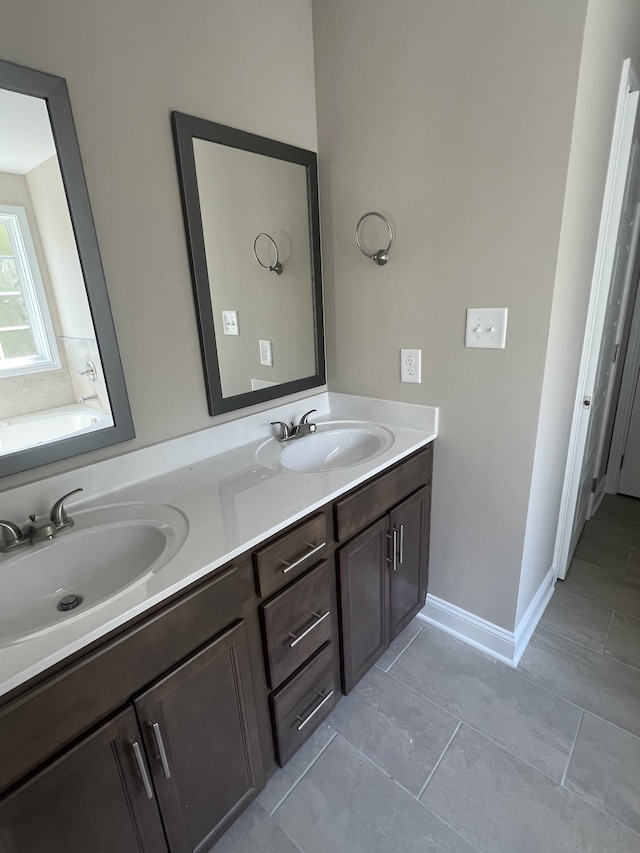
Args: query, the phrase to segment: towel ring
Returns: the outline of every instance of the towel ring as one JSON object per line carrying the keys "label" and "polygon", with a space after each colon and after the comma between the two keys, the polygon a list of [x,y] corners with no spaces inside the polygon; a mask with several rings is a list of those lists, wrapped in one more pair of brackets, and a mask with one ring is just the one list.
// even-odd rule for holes
{"label": "towel ring", "polygon": [[[357,223],[355,236],[358,247],[364,255],[374,261],[379,265],[385,265],[389,259],[389,251],[393,243],[394,237],[392,226],[387,218],[379,212],[371,211],[364,214]],[[389,242],[386,249],[380,249],[373,253],[366,249],[361,242],[360,237],[360,228],[365,219],[370,216],[374,216],[379,218],[385,223],[389,231]]]}
{"label": "towel ring", "polygon": [[[254,256],[259,265],[265,269],[278,275],[282,274],[283,266],[279,259],[279,254],[277,245],[273,238],[269,235],[267,233],[261,232],[256,237],[254,241],[253,248]],[[265,237],[270,241],[274,248],[275,252],[275,262],[272,264],[265,264],[260,259],[257,252],[257,243],[260,237]]]}

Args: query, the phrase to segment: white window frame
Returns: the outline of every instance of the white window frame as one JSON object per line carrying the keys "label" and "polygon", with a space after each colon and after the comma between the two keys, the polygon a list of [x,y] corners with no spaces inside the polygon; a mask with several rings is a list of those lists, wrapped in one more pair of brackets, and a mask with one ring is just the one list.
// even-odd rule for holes
{"label": "white window frame", "polygon": [[6,226],[16,265],[19,279],[37,350],[37,355],[27,357],[4,359],[0,356],[0,377],[5,378],[12,377],[61,368],[61,362],[50,312],[25,209],[18,206],[0,205],[0,221]]}

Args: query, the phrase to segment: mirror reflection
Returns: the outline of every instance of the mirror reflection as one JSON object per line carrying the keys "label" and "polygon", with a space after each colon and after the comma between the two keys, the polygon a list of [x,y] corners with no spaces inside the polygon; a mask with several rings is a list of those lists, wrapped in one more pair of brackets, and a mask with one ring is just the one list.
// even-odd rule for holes
{"label": "mirror reflection", "polygon": [[317,194],[316,155],[310,152],[190,116],[174,113],[173,117],[206,378],[211,414],[228,411],[324,383],[324,364]]}
{"label": "mirror reflection", "polygon": [[[12,473],[133,436],[108,305],[64,80],[2,62],[0,71],[0,115],[0,474]],[[105,333],[105,342],[99,342],[88,287],[100,312],[100,331]],[[115,409],[102,352],[108,350],[107,367],[116,388]],[[74,203],[81,212],[82,220],[71,221]],[[33,89],[50,95],[33,94]],[[68,166],[63,175],[62,162]]]}

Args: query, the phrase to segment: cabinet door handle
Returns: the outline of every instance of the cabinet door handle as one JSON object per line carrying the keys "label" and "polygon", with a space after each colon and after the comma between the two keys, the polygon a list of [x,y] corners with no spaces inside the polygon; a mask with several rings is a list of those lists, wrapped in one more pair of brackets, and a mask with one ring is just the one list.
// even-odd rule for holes
{"label": "cabinet door handle", "polygon": [[149,723],[154,736],[158,752],[156,759],[161,763],[165,778],[170,780],[171,774],[165,747],[163,741],[159,723],[155,722],[156,723]]}
{"label": "cabinet door handle", "polygon": [[404,525],[400,523],[399,544],[399,562],[401,566],[403,562],[404,538]]}
{"label": "cabinet door handle", "polygon": [[323,614],[321,615],[312,611],[312,615],[315,617],[313,622],[299,635],[287,631],[288,635],[293,638],[289,648],[293,648],[301,641],[312,631],[322,623],[326,618],[330,616],[330,611],[328,610]]}
{"label": "cabinet door handle", "polygon": [[297,731],[301,731],[307,724],[320,710],[325,704],[334,694],[334,690],[331,690],[327,695],[318,690],[316,691],[321,698],[321,700],[305,719],[298,714],[296,718],[300,721],[300,725],[297,727]]}
{"label": "cabinet door handle", "polygon": [[131,741],[131,746],[145,792],[148,799],[152,800],[154,796],[153,791],[140,746],[137,741]]}
{"label": "cabinet door handle", "polygon": [[281,561],[286,568],[282,568],[282,573],[286,574],[296,568],[310,557],[319,552],[326,546],[326,542],[322,542],[321,544],[315,546],[309,543],[306,543],[310,549],[300,557],[291,563],[281,559]]}
{"label": "cabinet door handle", "polygon": [[391,562],[393,571],[397,571],[398,547],[398,532],[396,528],[393,528],[391,535],[387,534],[387,538],[392,540],[392,558],[387,558],[387,562]]}

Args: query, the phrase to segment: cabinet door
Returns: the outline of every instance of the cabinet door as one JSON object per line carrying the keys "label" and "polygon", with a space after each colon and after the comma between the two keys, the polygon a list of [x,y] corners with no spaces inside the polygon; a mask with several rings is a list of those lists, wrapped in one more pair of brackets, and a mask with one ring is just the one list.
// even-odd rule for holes
{"label": "cabinet door", "polygon": [[430,486],[419,490],[392,510],[390,514],[390,527],[394,538],[395,554],[390,575],[390,641],[394,638],[424,606],[427,588],[429,549],[430,499]]}
{"label": "cabinet door", "polygon": [[343,662],[343,688],[346,695],[370,667],[383,653],[389,642],[388,617],[388,572],[387,564],[388,544],[388,517],[385,516],[358,535],[338,551],[338,555]]}
{"label": "cabinet door", "polygon": [[91,853],[160,853],[167,850],[154,793],[141,747],[141,738],[133,709],[129,708],[54,762],[0,803],[0,849],[5,853]]}
{"label": "cabinet door", "polygon": [[145,741],[171,853],[189,853],[208,849],[260,789],[264,781],[256,712],[250,676],[250,662],[244,622],[238,621],[220,636],[155,684],[135,701],[136,710]]}

